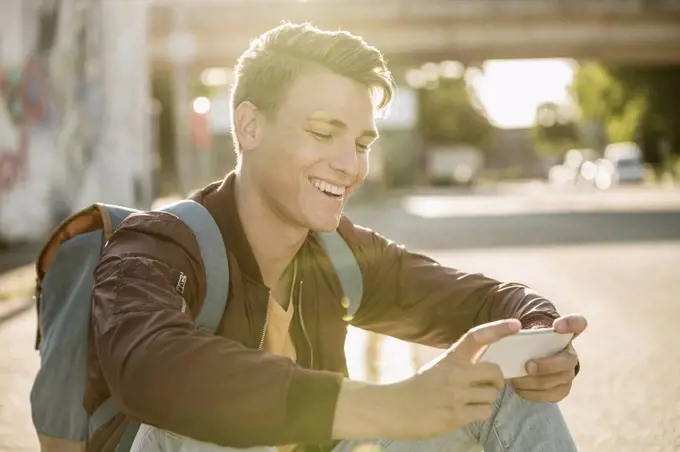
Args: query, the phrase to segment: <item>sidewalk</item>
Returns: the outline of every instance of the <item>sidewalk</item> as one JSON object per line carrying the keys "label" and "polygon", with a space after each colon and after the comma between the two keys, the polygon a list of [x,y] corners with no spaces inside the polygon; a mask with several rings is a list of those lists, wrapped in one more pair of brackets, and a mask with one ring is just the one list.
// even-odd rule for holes
{"label": "sidewalk", "polygon": [[38,451],[39,447],[31,419],[30,405],[28,399],[33,381],[33,377],[38,369],[38,353],[33,350],[33,345],[35,340],[36,322],[35,313],[30,311],[34,304],[29,300],[17,299],[0,302],[0,343],[3,349],[0,369],[0,452],[33,452]]}

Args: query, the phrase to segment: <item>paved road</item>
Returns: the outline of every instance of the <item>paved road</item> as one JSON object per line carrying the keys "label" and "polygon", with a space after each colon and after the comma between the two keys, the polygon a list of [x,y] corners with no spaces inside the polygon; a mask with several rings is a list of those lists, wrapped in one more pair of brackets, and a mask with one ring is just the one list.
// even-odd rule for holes
{"label": "paved road", "polygon": [[[680,314],[680,206],[651,196],[644,205],[621,202],[615,210],[595,205],[575,213],[540,210],[509,211],[505,206],[517,198],[501,198],[483,214],[461,215],[456,201],[430,195],[425,201],[436,214],[427,218],[406,213],[408,203],[387,203],[379,207],[355,209],[352,218],[416,249],[426,250],[445,264],[487,273],[498,278],[524,281],[554,300],[562,312],[583,312],[590,319],[590,329],[576,342],[583,365],[572,394],[561,406],[582,450],[604,452],[651,451],[680,451],[680,328],[677,324]],[[34,321],[33,312],[19,312],[2,322],[3,313],[16,306],[0,304],[0,442],[0,451],[37,451],[31,428],[27,399],[37,362],[32,350]],[[408,356],[410,349],[395,341],[387,341],[381,365],[385,380],[395,379],[410,372]],[[350,363],[356,375],[361,376],[361,359],[357,356]],[[349,345],[361,343],[361,335],[354,331]],[[658,206],[650,212],[653,202]]]}
{"label": "paved road", "polygon": [[[561,247],[521,248],[502,248],[483,250],[449,250],[431,253],[444,264],[486,273],[498,278],[525,282],[538,290],[555,302],[562,313],[579,312],[589,317],[589,329],[575,342],[582,364],[582,370],[570,396],[562,405],[565,416],[582,451],[601,452],[680,451],[680,331],[678,323],[680,312],[680,241],[659,243],[607,244]],[[409,348],[395,339],[383,344],[383,381],[397,380],[411,373]],[[436,356],[431,350],[421,351],[423,361]],[[354,363],[358,377],[362,376],[362,363],[358,358]]]}
{"label": "paved road", "polygon": [[[31,422],[31,415],[28,400],[32,383],[32,379],[37,369],[37,357],[33,351],[33,345],[35,338],[35,316],[33,312],[23,310],[24,302],[7,302],[0,306],[2,315],[6,319],[0,326],[0,343],[2,347],[0,358],[0,451],[7,452],[31,452],[39,450]],[[15,312],[19,315],[12,316]]]}
{"label": "paved road", "polygon": [[[561,406],[582,451],[614,452],[637,451],[680,451],[680,267],[680,192],[657,190],[618,190],[588,198],[578,193],[555,193],[549,196],[538,195],[532,190],[524,190],[502,199],[482,196],[479,204],[472,198],[442,196],[438,194],[407,198],[375,215],[368,209],[356,211],[354,220],[385,233],[391,238],[434,256],[443,264],[485,273],[500,279],[524,282],[534,287],[556,303],[562,313],[579,312],[588,316],[590,327],[576,342],[582,364],[582,371],[569,398]],[[396,380],[411,373],[410,346],[388,338],[383,345],[382,381]],[[435,350],[415,350],[421,362],[437,355]],[[357,376],[363,376],[363,361],[358,357],[352,361]],[[364,336],[355,329],[350,340],[360,344]]]}

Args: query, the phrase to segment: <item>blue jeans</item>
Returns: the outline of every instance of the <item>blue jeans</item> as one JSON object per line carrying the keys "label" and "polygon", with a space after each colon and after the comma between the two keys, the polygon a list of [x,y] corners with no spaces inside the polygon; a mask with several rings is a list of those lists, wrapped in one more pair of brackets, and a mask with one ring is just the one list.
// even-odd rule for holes
{"label": "blue jeans", "polygon": [[[332,452],[471,452],[475,451],[494,452],[575,452],[577,448],[559,409],[557,404],[531,402],[518,397],[512,387],[507,384],[494,404],[494,414],[486,421],[472,423],[442,436],[426,440],[416,441],[401,441],[386,439],[374,439],[343,441]],[[241,449],[230,448],[202,442],[142,424],[130,452],[234,452],[238,451],[259,452],[276,452],[276,448],[264,446]]]}

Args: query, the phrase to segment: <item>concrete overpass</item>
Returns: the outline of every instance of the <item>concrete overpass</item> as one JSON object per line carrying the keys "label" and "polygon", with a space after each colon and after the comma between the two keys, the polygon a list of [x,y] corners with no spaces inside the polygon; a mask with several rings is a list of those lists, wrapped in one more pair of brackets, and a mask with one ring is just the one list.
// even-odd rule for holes
{"label": "concrete overpass", "polygon": [[417,65],[430,61],[453,60],[473,63],[489,59],[565,57],[580,59],[594,59],[629,64],[680,64],[680,0],[305,0],[150,0],[150,42],[149,49],[152,65],[159,69],[170,64],[168,38],[176,27],[185,27],[195,38],[196,55],[192,65],[195,70],[217,66],[232,66],[251,38],[287,19],[294,22],[309,21],[323,28],[343,28],[361,36],[387,54],[393,69]]}

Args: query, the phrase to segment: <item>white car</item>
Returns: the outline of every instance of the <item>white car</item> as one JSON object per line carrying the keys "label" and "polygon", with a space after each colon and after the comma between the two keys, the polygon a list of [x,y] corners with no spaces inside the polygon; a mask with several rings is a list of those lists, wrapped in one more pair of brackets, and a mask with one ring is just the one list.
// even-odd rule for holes
{"label": "white car", "polygon": [[642,150],[636,143],[630,142],[621,142],[619,143],[613,143],[607,146],[604,153],[604,157],[612,163],[614,171],[614,178],[616,183],[641,183],[644,179],[644,166]]}
{"label": "white car", "polygon": [[471,186],[475,181],[484,166],[484,158],[482,152],[475,147],[466,145],[454,145],[434,148],[429,150],[427,161],[427,171],[428,177],[431,183],[437,185],[451,185]]}

